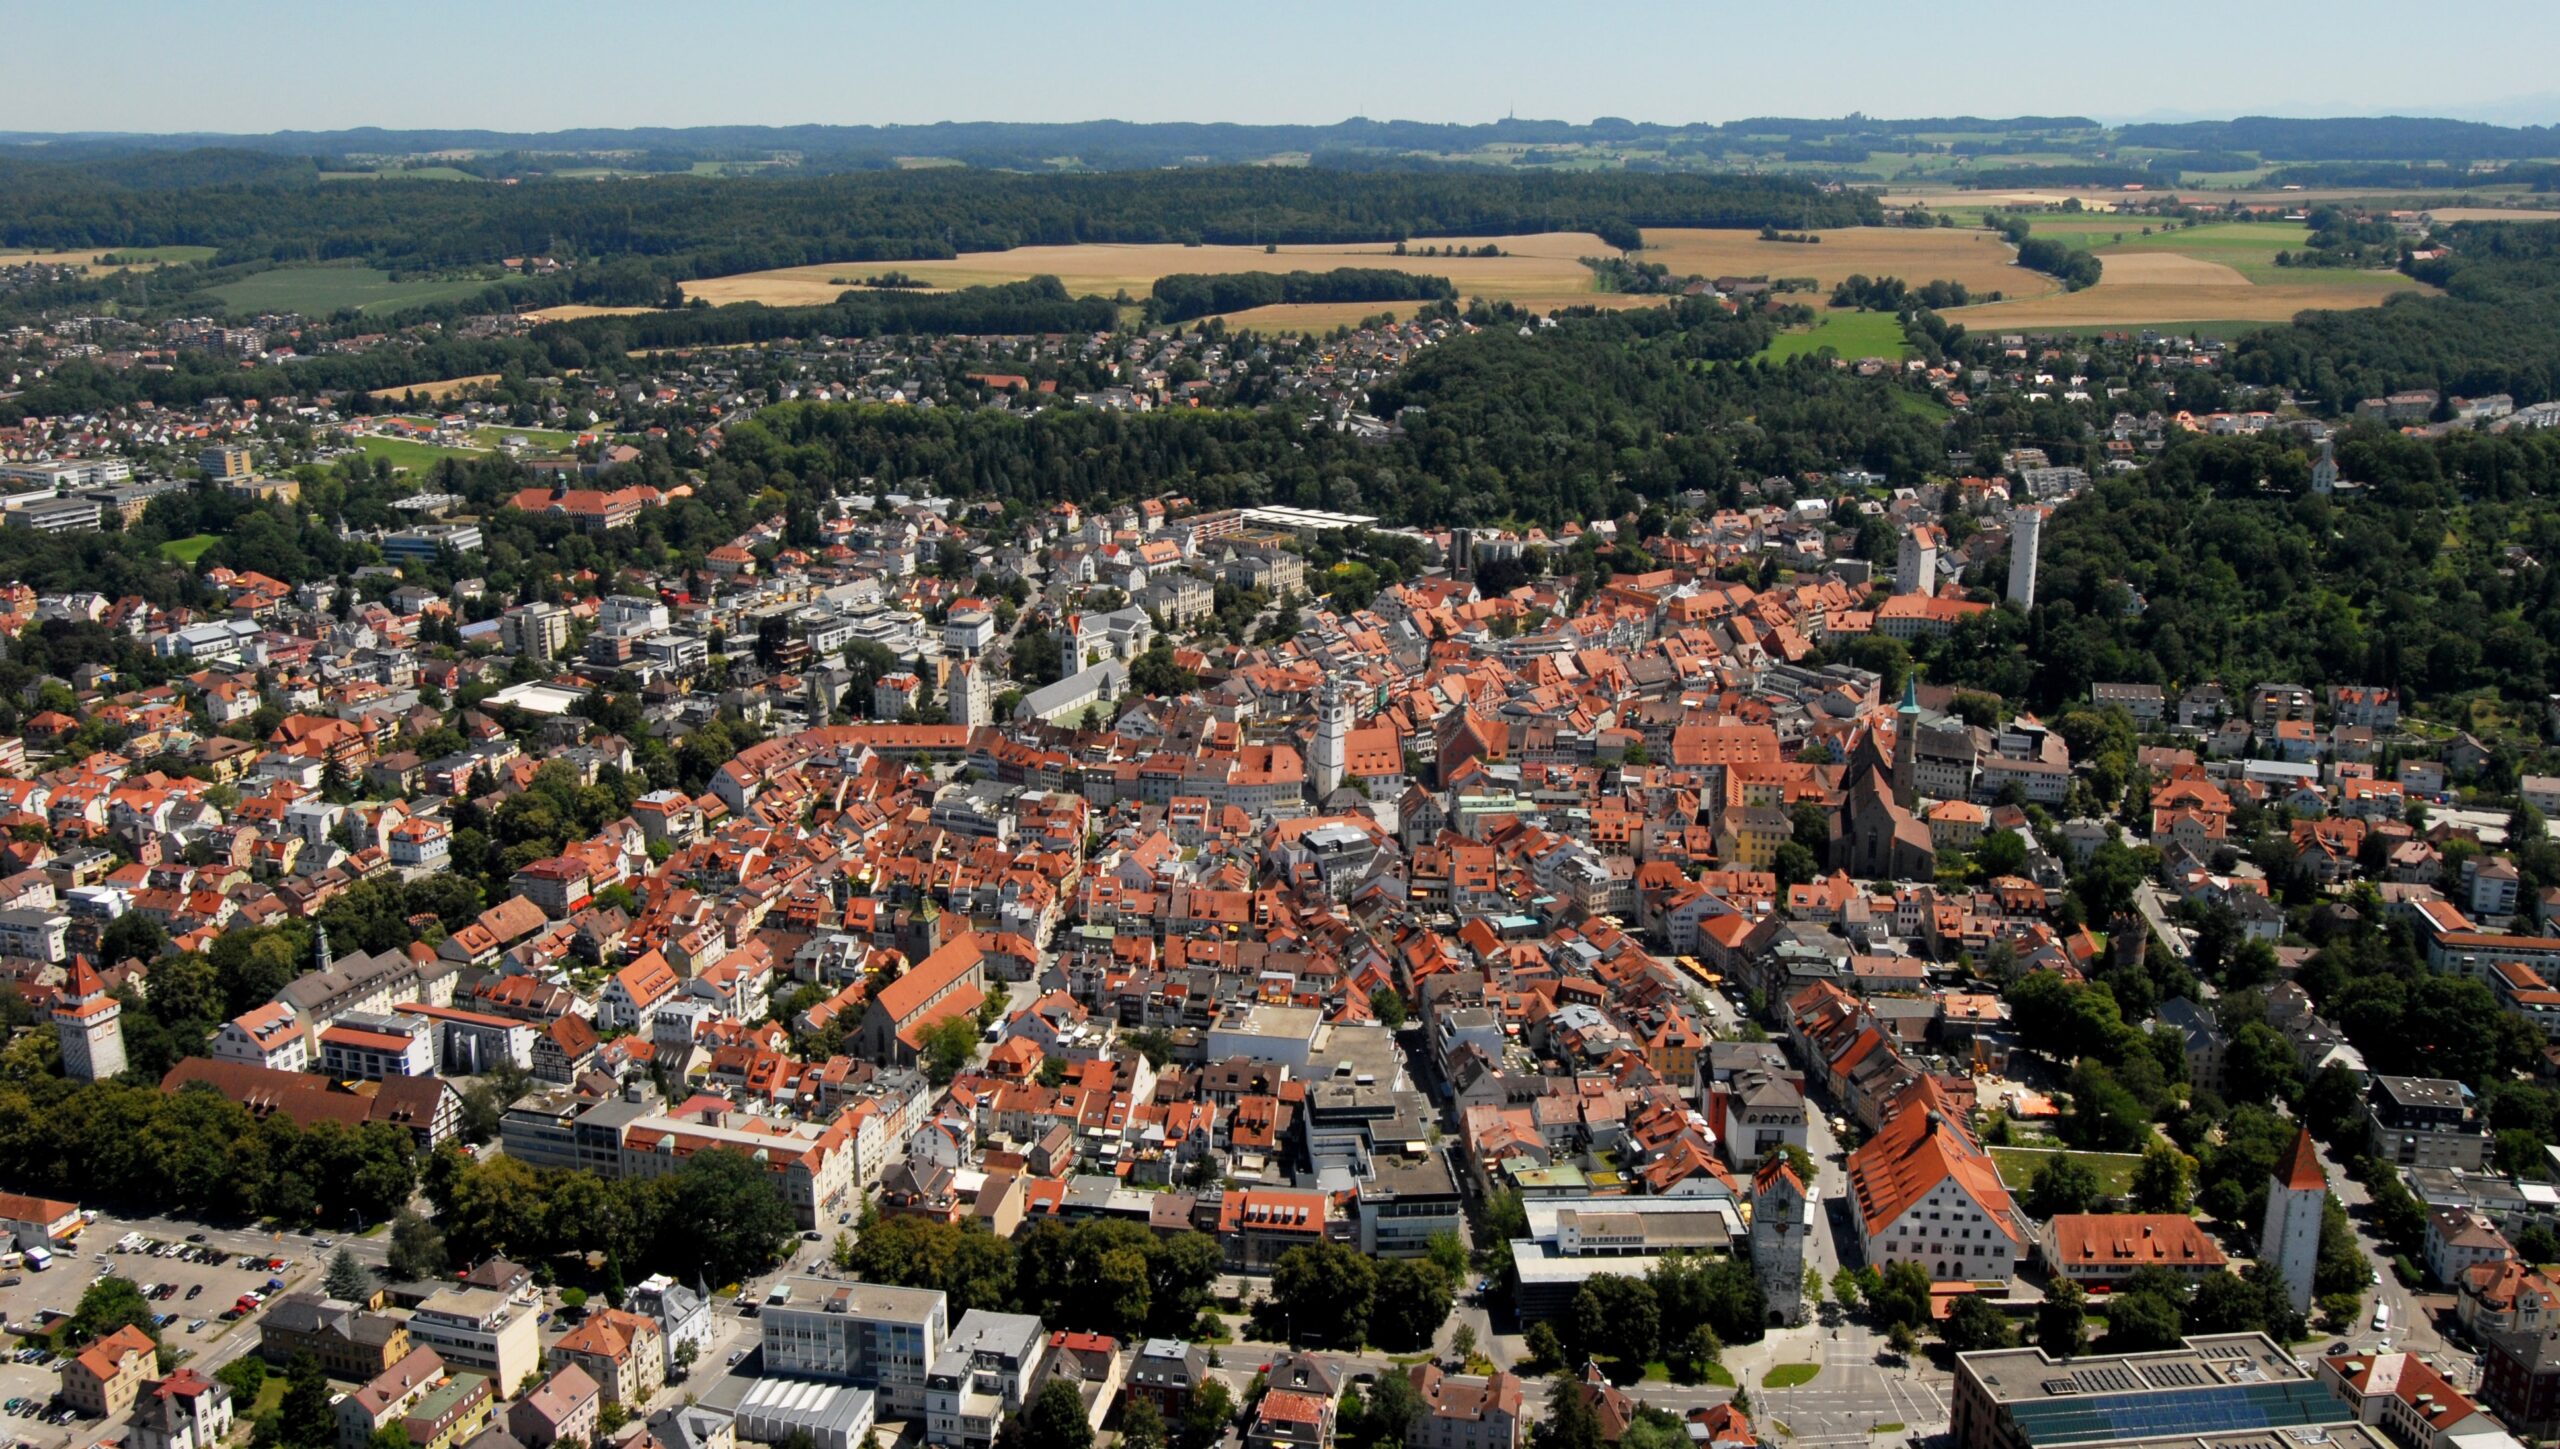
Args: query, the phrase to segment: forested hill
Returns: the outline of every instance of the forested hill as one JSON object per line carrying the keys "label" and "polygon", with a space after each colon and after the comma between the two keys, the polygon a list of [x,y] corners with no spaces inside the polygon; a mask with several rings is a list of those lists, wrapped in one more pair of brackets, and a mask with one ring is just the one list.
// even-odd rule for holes
{"label": "forested hill", "polygon": [[534,133],[466,129],[291,131],[259,135],[51,135],[0,132],[0,146],[41,144],[47,153],[81,158],[212,147],[300,158],[484,152],[515,168],[579,153],[615,153],[639,169],[687,169],[692,160],[760,159],[787,152],[811,167],[889,169],[910,158],[935,158],[976,166],[1048,171],[1062,158],[1103,170],[1259,162],[1286,155],[1345,155],[1359,152],[1461,154],[1489,146],[1602,145],[1669,138],[1820,138],[1845,134],[1897,139],[1923,133],[2089,131],[2097,125],[2086,117],[1958,117],[1894,119],[1751,118],[1722,126],[1648,123],[1606,116],[1587,123],[1519,118],[1473,124],[1356,118],[1325,125],[1096,121],[1061,123],[965,122],[878,126],[749,126],[590,128]]}
{"label": "forested hill", "polygon": [[2288,387],[2314,394],[2334,411],[2403,388],[2432,387],[2455,395],[2511,394],[2520,405],[2560,398],[2560,222],[2538,223],[2458,223],[2450,229],[2451,256],[2441,261],[2411,264],[2410,275],[2445,288],[2444,297],[2398,296],[2379,308],[2303,313],[2292,324],[2247,335],[2233,349],[2231,371],[2243,381]]}
{"label": "forested hill", "polygon": [[[394,270],[429,270],[534,254],[640,258],[661,275],[680,279],[791,265],[917,259],[1041,243],[1331,243],[1588,229],[1625,248],[1643,226],[1824,227],[1880,221],[1876,199],[1787,180],[1746,176],[1244,167],[1040,176],[956,169],[765,178],[647,177],[612,182],[535,180],[516,185],[321,182],[309,165],[217,152],[72,166],[0,161],[0,188],[11,200],[0,220],[0,246],[48,249],[207,245],[221,249],[214,264],[356,259]],[[190,165],[218,179],[188,182]]]}
{"label": "forested hill", "polygon": [[2484,689],[2536,704],[2560,682],[2560,469],[2560,435],[2459,433],[2428,442],[2377,429],[2354,429],[2337,450],[2343,474],[2371,485],[2333,500],[2308,492],[2308,458],[2296,440],[2193,437],[2179,442],[2142,473],[2106,480],[2055,514],[2043,537],[2037,609],[2026,624],[2002,610],[1999,637],[1944,651],[1933,662],[1948,682],[2006,686],[2046,710],[2085,700],[2094,681],[2156,682],[2173,688],[2199,679],[2353,681],[2391,686],[2425,699]]}

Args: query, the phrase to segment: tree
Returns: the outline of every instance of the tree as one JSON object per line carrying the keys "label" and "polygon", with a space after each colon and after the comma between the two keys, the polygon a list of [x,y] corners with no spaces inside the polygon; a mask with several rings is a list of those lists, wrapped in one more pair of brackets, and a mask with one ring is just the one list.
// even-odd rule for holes
{"label": "tree", "polygon": [[73,1343],[87,1344],[129,1325],[138,1326],[158,1337],[151,1327],[155,1313],[136,1284],[121,1276],[109,1276],[93,1282],[81,1295],[68,1326]]}
{"label": "tree", "polygon": [[1209,1377],[1195,1389],[1183,1415],[1187,1443],[1196,1446],[1213,1445],[1221,1439],[1234,1418],[1233,1395],[1222,1378]]}
{"label": "tree", "polygon": [[1401,996],[1391,987],[1383,985],[1370,992],[1369,1005],[1378,1022],[1391,1031],[1401,1029],[1408,1017],[1408,1010]]}
{"label": "tree", "polygon": [[2108,1331],[2100,1347],[2110,1353],[2158,1351],[2176,1347],[2181,1340],[2183,1322],[2181,1305],[2173,1292],[2139,1291],[2129,1288],[2111,1294],[2107,1309]]}
{"label": "tree", "polygon": [[1160,1410],[1152,1399],[1130,1396],[1125,1402],[1121,1417],[1119,1449],[1167,1449],[1167,1426]]}
{"label": "tree", "polygon": [[1860,1306],[1862,1299],[1858,1274],[1845,1264],[1836,1269],[1831,1281],[1831,1297],[1845,1309],[1853,1311]]}
{"label": "tree", "polygon": [[2005,1317],[1987,1299],[1975,1294],[1965,1294],[1958,1298],[1941,1328],[1941,1336],[1951,1350],[1962,1353],[2012,1346],[2013,1340],[2011,1328]]}
{"label": "tree", "polygon": [[328,1297],[353,1302],[362,1303],[370,1298],[373,1290],[372,1276],[347,1248],[341,1247],[332,1258],[324,1279],[324,1287]]}
{"label": "tree", "polygon": [[1268,1305],[1291,1342],[1305,1340],[1328,1346],[1356,1348],[1366,1339],[1378,1278],[1373,1261],[1342,1245],[1328,1240],[1288,1250],[1275,1262]]}
{"label": "tree", "polygon": [[1392,1351],[1408,1351],[1429,1346],[1453,1306],[1454,1284],[1447,1272],[1430,1259],[1389,1259],[1377,1267],[1370,1331],[1377,1344]]}
{"label": "tree", "polygon": [[2058,1215],[2089,1212],[2103,1199],[2102,1190],[2093,1170],[2069,1155],[2058,1153],[2039,1166],[2031,1176],[2024,1206],[2032,1216],[2047,1220]]}
{"label": "tree", "polygon": [[1080,1396],[1071,1380],[1052,1376],[1022,1411],[1031,1444],[1041,1449],[1090,1449],[1094,1438]]}
{"label": "tree", "polygon": [[698,1277],[717,1282],[739,1281],[773,1264],[794,1236],[795,1218],[763,1165],[740,1152],[724,1148],[695,1153],[672,1179],[674,1186],[667,1200],[667,1223],[681,1226],[669,1233],[664,1254],[681,1277]]}
{"label": "tree", "polygon": [[448,1264],[443,1233],[435,1223],[412,1209],[405,1208],[393,1219],[385,1264],[394,1278],[411,1281],[422,1281],[442,1276]]}
{"label": "tree", "polygon": [[291,1449],[332,1449],[336,1441],[336,1421],[330,1384],[317,1359],[307,1352],[295,1352],[287,1368],[287,1387],[277,1415],[277,1441]]}
{"label": "tree", "polygon": [[1569,1369],[1558,1369],[1547,1389],[1547,1419],[1538,1436],[1538,1449],[1603,1449],[1606,1441],[1601,1437],[1600,1416],[1582,1392],[1582,1380]]}
{"label": "tree", "polygon": [[1587,1280],[1573,1299],[1570,1318],[1574,1343],[1579,1354],[1610,1359],[1638,1370],[1655,1355],[1660,1335],[1660,1312],[1654,1289],[1644,1280],[1604,1272]]}
{"label": "tree", "polygon": [[1478,1337],[1472,1325],[1461,1323],[1452,1331],[1451,1346],[1451,1357],[1463,1366],[1477,1355],[1479,1344]]}
{"label": "tree", "polygon": [[149,917],[132,911],[118,917],[106,927],[100,939],[99,952],[102,964],[134,959],[149,963],[156,961],[167,948],[168,939],[164,930]]}
{"label": "tree", "polygon": [[1927,1271],[1917,1262],[1903,1261],[1886,1264],[1876,1281],[1865,1288],[1865,1299],[1879,1322],[1916,1329],[1930,1322],[1931,1280]]}
{"label": "tree", "polygon": [[1370,1443],[1391,1446],[1403,1446],[1410,1427],[1422,1411],[1420,1395],[1403,1372],[1390,1372],[1380,1375],[1370,1390],[1363,1417]]}
{"label": "tree", "polygon": [[2225,1053],[2227,1097],[2232,1102],[2264,1103],[2279,1099],[2290,1101],[2299,1097],[2302,1091],[2299,1061],[2289,1040],[2262,1021],[2245,1022],[2230,1034]]}
{"label": "tree", "polygon": [[2085,1319],[2085,1296],[2077,1285],[2063,1279],[2056,1279],[2038,1309],[2035,1328],[2037,1345],[2056,1358],[2073,1358],[2086,1348]]}
{"label": "tree", "polygon": [[1551,1368],[1564,1363],[1565,1351],[1556,1331],[1550,1322],[1542,1320],[1531,1325],[1524,1339],[1528,1362],[1523,1366],[1537,1369]]}
{"label": "tree", "polygon": [[2165,1142],[2156,1142],[2146,1148],[2132,1176],[2130,1187],[2135,1204],[2140,1211],[2150,1213],[2184,1213],[2191,1210],[2190,1161],[2173,1146]]}
{"label": "tree", "polygon": [[968,1063],[978,1044],[979,1032],[973,1017],[960,1014],[929,1026],[921,1035],[920,1043],[926,1077],[936,1086],[948,1085]]}

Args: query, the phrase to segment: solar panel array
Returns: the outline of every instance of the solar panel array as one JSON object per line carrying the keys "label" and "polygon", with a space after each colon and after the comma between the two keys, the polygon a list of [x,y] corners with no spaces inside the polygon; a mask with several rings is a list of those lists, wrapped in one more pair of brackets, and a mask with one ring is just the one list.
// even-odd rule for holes
{"label": "solar panel array", "polygon": [[[2342,1412],[2336,1399],[2316,1381],[2295,1379],[2239,1385],[2215,1385],[2177,1392],[2101,1392],[2085,1381],[2100,1375],[2082,1373],[2083,1393],[2066,1398],[2012,1403],[2006,1407],[2026,1442],[2041,1449],[2068,1443],[2266,1430],[2337,1421]],[[2132,1375],[2120,1369],[2101,1373]]]}
{"label": "solar panel array", "polygon": [[2191,1388],[2204,1386],[2214,1381],[2197,1364],[2181,1360],[2171,1360],[2162,1362],[2141,1364],[2138,1369],[2142,1378],[2152,1388]]}

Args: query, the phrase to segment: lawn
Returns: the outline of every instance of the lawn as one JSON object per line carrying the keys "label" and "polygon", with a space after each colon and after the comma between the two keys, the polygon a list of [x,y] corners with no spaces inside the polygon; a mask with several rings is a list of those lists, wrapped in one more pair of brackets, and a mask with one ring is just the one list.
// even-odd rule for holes
{"label": "lawn", "polygon": [[473,456],[465,452],[407,440],[367,435],[357,440],[360,447],[370,457],[387,458],[397,468],[430,469],[443,459]]}
{"label": "lawn", "polygon": [[1824,313],[1809,331],[1780,333],[1763,352],[1763,358],[1782,361],[1828,350],[1843,358],[1901,358],[1907,350],[1899,318],[1890,313],[1859,311],[1838,311]]}
{"label": "lawn", "polygon": [[219,541],[219,536],[200,534],[165,542],[161,547],[161,552],[164,557],[191,567],[213,546]]}
{"label": "lawn", "polygon": [[2055,1156],[2068,1156],[2090,1169],[2095,1176],[2102,1192],[2120,1197],[2129,1193],[2132,1176],[2141,1159],[2138,1154],[2119,1154],[2004,1146],[1992,1146],[1987,1149],[1995,1161],[2004,1183],[2014,1192],[2023,1191],[2038,1168]]}
{"label": "lawn", "polygon": [[1763,1378],[1763,1389],[1787,1389],[1801,1386],[1812,1381],[1820,1373],[1821,1365],[1816,1363],[1783,1363],[1771,1367]]}
{"label": "lawn", "polygon": [[388,272],[366,267],[310,265],[282,267],[256,273],[210,290],[235,314],[274,311],[323,316],[348,308],[364,313],[377,313],[476,296],[492,284],[485,278],[414,279],[396,280]]}

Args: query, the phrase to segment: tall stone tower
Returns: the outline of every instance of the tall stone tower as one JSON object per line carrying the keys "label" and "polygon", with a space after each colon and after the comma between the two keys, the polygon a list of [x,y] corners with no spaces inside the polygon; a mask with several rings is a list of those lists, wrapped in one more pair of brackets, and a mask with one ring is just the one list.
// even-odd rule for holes
{"label": "tall stone tower", "polygon": [[1781,1155],[1764,1164],[1753,1177],[1750,1258],[1772,1322],[1793,1326],[1805,1322],[1804,1288],[1805,1248],[1812,1227],[1810,1199],[1785,1158]]}
{"label": "tall stone tower", "polygon": [[1937,556],[1941,530],[1933,525],[1922,524],[1910,528],[1903,534],[1898,553],[1894,593],[1899,594],[1935,594],[1937,586]]}
{"label": "tall stone tower", "polygon": [[1898,708],[1892,760],[1892,789],[1895,802],[1906,810],[1915,807],[1917,801],[1916,780],[1916,746],[1920,723],[1920,708],[1917,697],[1917,673],[1907,676],[1905,696]]}
{"label": "tall stone tower", "polygon": [[973,728],[992,723],[992,708],[989,682],[983,661],[975,658],[953,661],[947,683],[946,712],[952,724]]}
{"label": "tall stone tower", "polygon": [[2274,1170],[2258,1247],[2258,1260],[2275,1268],[2287,1290],[2289,1299],[2297,1310],[2307,1312],[2311,1306],[2321,1230],[2328,1193],[2324,1174],[2306,1128]]}
{"label": "tall stone tower", "polygon": [[124,1070],[127,1062],[120,1024],[120,1005],[107,991],[104,981],[84,957],[75,957],[70,979],[54,1011],[65,1074],[76,1079],[93,1081],[116,1076]]}
{"label": "tall stone tower", "polygon": [[2011,555],[2006,597],[2023,611],[2032,609],[2036,585],[2040,532],[2046,511],[2041,506],[2029,505],[2014,510],[2010,516],[2011,536]]}
{"label": "tall stone tower", "polygon": [[1309,759],[1310,778],[1317,801],[1321,803],[1347,780],[1348,737],[1353,725],[1353,706],[1336,676],[1328,674],[1319,689],[1316,728]]}

